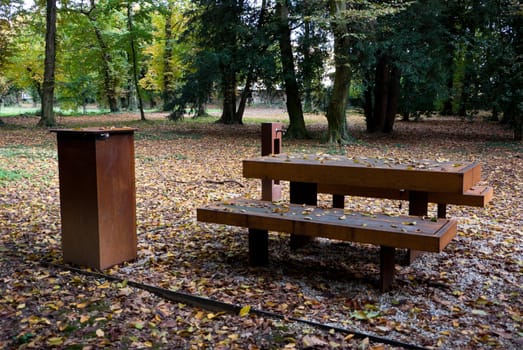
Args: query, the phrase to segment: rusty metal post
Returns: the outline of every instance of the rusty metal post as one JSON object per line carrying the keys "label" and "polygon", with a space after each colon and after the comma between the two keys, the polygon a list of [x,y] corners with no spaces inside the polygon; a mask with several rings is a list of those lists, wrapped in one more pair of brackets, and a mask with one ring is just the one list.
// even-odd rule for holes
{"label": "rusty metal post", "polygon": [[60,192],[60,202],[62,230],[63,261],[99,269],[103,269],[122,262],[135,259],[137,255],[135,178],[134,141],[134,128],[124,128],[104,129],[98,128],[85,128],[81,129],[60,129],[50,130],[57,133]]}
{"label": "rusty metal post", "polygon": [[[264,156],[281,153],[282,141],[283,127],[283,123],[262,123],[261,138],[261,155]],[[271,201],[276,201],[281,199],[281,186],[279,180],[275,179],[262,179],[262,200]]]}

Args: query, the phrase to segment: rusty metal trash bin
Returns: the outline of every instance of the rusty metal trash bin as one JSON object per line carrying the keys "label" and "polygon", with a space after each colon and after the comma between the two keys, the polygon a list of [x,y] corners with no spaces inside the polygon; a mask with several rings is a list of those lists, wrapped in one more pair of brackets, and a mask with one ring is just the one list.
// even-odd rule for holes
{"label": "rusty metal trash bin", "polygon": [[60,208],[61,216],[63,261],[98,269],[104,269],[123,262],[135,259],[137,254],[135,166],[134,159],[134,128],[82,128],[80,129],[52,129],[57,135],[60,193]]}

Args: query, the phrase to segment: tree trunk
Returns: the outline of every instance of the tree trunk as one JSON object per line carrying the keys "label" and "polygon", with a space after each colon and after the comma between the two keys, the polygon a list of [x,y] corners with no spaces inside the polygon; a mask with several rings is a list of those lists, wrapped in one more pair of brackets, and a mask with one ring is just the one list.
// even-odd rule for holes
{"label": "tree trunk", "polygon": [[56,47],[56,0],[47,0],[46,13],[46,43],[45,50],[44,73],[44,78],[42,92],[42,103],[41,118],[38,125],[43,126],[53,126],[56,124],[53,110],[54,96],[54,85],[55,69]]}
{"label": "tree trunk", "polygon": [[312,83],[313,75],[310,50],[311,48],[310,42],[311,38],[311,20],[304,20],[304,34],[303,32],[304,40],[304,46],[302,51],[303,55],[302,75],[303,79],[304,93],[303,104],[303,108],[305,112],[312,112],[314,108],[312,101]]}
{"label": "tree trunk", "polygon": [[[142,121],[146,120],[143,107],[143,103],[138,82],[138,73],[136,53],[133,30],[132,16],[131,7],[131,2],[128,2],[127,8],[128,26],[129,32],[131,57],[132,63],[132,67],[133,79],[135,91],[138,101],[138,106],[140,113],[140,118]],[[130,93],[130,99],[133,97]]]}
{"label": "tree trunk", "polygon": [[103,38],[102,34],[95,21],[95,19],[90,18],[91,21],[94,27],[95,35],[99,44],[102,56],[101,59],[102,63],[103,77],[104,77],[103,82],[105,91],[109,106],[111,112],[118,112],[119,110],[117,95],[115,88],[115,84],[114,79],[112,75],[111,69],[109,64],[112,60],[108,47]]}
{"label": "tree trunk", "polygon": [[236,83],[236,73],[228,68],[230,67],[222,67],[222,79],[223,101],[223,109],[221,118],[216,123],[231,124],[242,124],[242,120],[237,118],[236,109],[236,92],[237,88]]}
{"label": "tree trunk", "polygon": [[373,88],[370,84],[371,79],[368,79],[370,85],[366,87],[364,94],[364,112],[366,123],[366,128],[367,132],[371,133],[373,124],[372,121],[374,113],[373,97],[373,93],[372,92]]}
{"label": "tree trunk", "polygon": [[276,8],[276,17],[279,21],[279,42],[282,65],[282,70],[286,95],[286,104],[290,122],[286,135],[291,138],[309,138],[306,128],[302,108],[300,94],[295,72],[294,61],[291,40],[291,31],[289,26],[288,11],[288,6],[286,0],[277,1]]}
{"label": "tree trunk", "polygon": [[388,92],[387,101],[387,108],[385,121],[384,126],[385,127],[381,130],[385,133],[392,133],[394,124],[398,109],[398,103],[400,92],[400,72],[398,68],[394,66],[390,67],[390,75]]}
{"label": "tree trunk", "polygon": [[95,14],[96,6],[96,0],[90,0],[90,7],[86,10],[83,9],[79,12],[87,17],[93,27],[98,44],[100,48],[103,77],[103,84],[109,107],[111,112],[119,112],[118,98],[115,85],[116,85],[115,80],[116,80],[110,67],[110,63],[112,62],[112,58],[109,53],[109,49],[97,24],[97,18]]}
{"label": "tree trunk", "polygon": [[173,8],[173,4],[171,1],[169,4],[169,10],[166,16],[165,29],[164,27],[165,35],[165,48],[163,58],[163,83],[162,90],[163,110],[166,111],[170,110],[173,106],[173,101],[172,101],[174,93],[173,89],[174,87],[174,83],[173,68],[171,62],[173,51],[172,19]]}
{"label": "tree trunk", "polygon": [[381,132],[384,128],[388,105],[389,72],[388,59],[385,54],[380,54],[377,61],[375,71],[374,101],[374,111],[370,128],[370,132]]}
{"label": "tree trunk", "polygon": [[199,102],[197,104],[196,110],[197,109],[195,116],[198,117],[204,116],[206,113],[205,103]]}
{"label": "tree trunk", "polygon": [[[251,94],[251,88],[252,84],[256,79],[256,75],[254,70],[251,66],[246,79],[244,90],[243,89],[239,104],[238,109],[236,113],[236,119],[242,120],[244,112],[246,107],[247,101]],[[262,0],[259,19],[257,26],[257,30],[262,30],[265,20],[267,9],[267,0]],[[264,54],[269,45],[265,45],[259,50],[260,55]]]}
{"label": "tree trunk", "polygon": [[520,113],[514,117],[514,141],[522,141],[523,139],[523,116],[520,111]]}
{"label": "tree trunk", "polygon": [[392,133],[395,120],[398,110],[398,103],[400,92],[400,72],[398,68],[391,64],[390,59],[387,54],[379,53],[375,69],[374,93],[373,108],[369,107],[372,103],[372,97],[367,95],[373,91],[369,88],[366,92],[366,109],[365,113],[367,126],[367,132],[375,132]]}
{"label": "tree trunk", "polygon": [[236,113],[236,119],[242,120],[245,110],[247,102],[247,100],[249,97],[251,93],[251,86],[253,78],[253,73],[249,72],[249,73],[246,79],[245,86],[240,97],[240,100],[237,112]]}
{"label": "tree trunk", "polygon": [[[231,124],[242,124],[242,118],[238,119],[236,111],[237,76],[238,71],[235,63],[238,56],[238,36],[235,28],[231,28],[231,29],[223,31],[223,36],[221,39],[229,52],[225,61],[220,63],[220,69],[223,98],[223,105],[222,116],[216,123]],[[240,15],[243,8],[243,1],[232,1],[226,3],[227,10],[232,12],[233,17],[229,25],[232,27],[239,25],[240,21]]]}
{"label": "tree trunk", "polygon": [[346,10],[346,2],[338,0],[330,0],[329,3],[331,16],[333,19],[330,26],[334,36],[334,49],[335,69],[334,84],[329,104],[327,110],[328,132],[328,142],[342,144],[349,140],[347,128],[346,115],[346,110],[347,98],[351,74],[348,57],[349,40],[347,24],[341,18]]}

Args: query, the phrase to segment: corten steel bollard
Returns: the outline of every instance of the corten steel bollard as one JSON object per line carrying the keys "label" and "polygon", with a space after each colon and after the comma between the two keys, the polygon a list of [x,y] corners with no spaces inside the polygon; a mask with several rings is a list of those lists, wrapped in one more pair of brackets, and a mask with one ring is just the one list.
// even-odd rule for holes
{"label": "corten steel bollard", "polygon": [[135,259],[137,255],[135,169],[134,156],[134,129],[130,128],[84,128],[80,129],[51,129],[57,134],[62,234],[63,261],[99,269],[104,269],[116,264]]}
{"label": "corten steel bollard", "polygon": [[[282,141],[283,127],[282,123],[262,123],[261,140],[262,147],[261,154],[263,156],[281,153]],[[268,180],[262,179],[262,200],[271,201],[276,201],[281,199],[281,186],[278,180]]]}

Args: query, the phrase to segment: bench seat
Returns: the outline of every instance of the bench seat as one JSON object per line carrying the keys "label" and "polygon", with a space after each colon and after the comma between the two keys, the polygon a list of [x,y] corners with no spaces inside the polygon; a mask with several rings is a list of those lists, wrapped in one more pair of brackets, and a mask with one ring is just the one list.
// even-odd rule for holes
{"label": "bench seat", "polygon": [[216,203],[197,209],[197,221],[244,227],[249,228],[249,260],[252,265],[263,265],[268,263],[268,230],[312,237],[322,237],[332,239],[362,243],[367,243],[380,246],[380,286],[382,290],[387,290],[392,282],[395,263],[395,248],[403,248],[431,252],[440,252],[456,234],[457,230],[456,220],[437,219],[431,220],[413,216],[392,216],[381,214],[369,214],[350,211],[342,209],[329,209],[310,206],[255,200],[238,199],[230,201]]}

